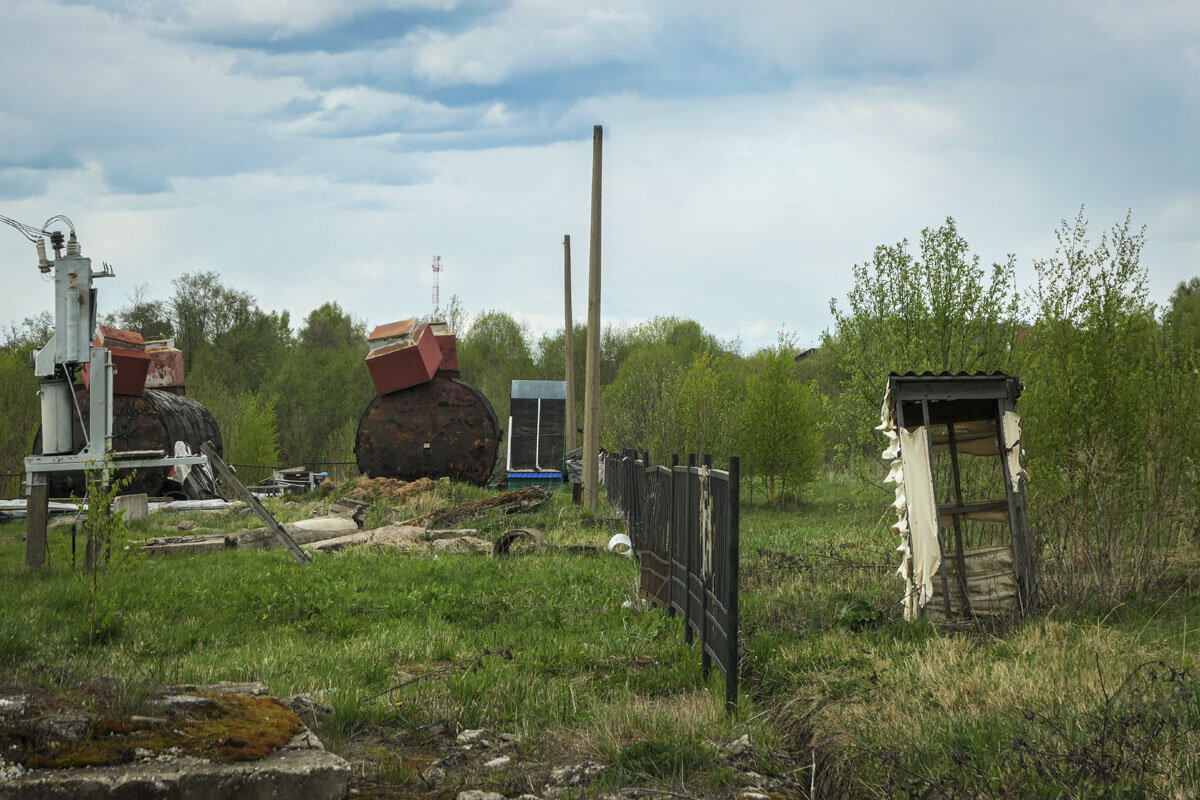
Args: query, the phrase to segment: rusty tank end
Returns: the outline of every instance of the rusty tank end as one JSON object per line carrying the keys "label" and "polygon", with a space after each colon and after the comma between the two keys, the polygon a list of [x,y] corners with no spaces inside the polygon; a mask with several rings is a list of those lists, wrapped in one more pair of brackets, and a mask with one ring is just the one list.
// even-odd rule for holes
{"label": "rusty tank end", "polygon": [[[147,389],[140,396],[113,394],[113,448],[118,451],[139,450],[160,450],[173,454],[175,441],[184,441],[193,452],[198,452],[202,442],[211,441],[218,452],[223,454],[221,435],[215,419],[207,409],[192,398],[163,390]],[[145,493],[152,496],[161,495],[167,476],[167,468],[141,468],[136,471],[133,482],[124,493]],[[53,497],[82,496],[86,490],[83,472],[49,473],[50,492]],[[76,390],[80,409],[86,423],[89,414],[88,389],[77,385]],[[76,418],[74,429],[74,452],[80,452],[84,445],[82,428]],[[41,454],[41,433],[39,429],[34,442],[34,454]],[[119,470],[118,476],[125,477],[129,471]]]}
{"label": "rusty tank end", "polygon": [[493,408],[485,396],[473,386],[439,372],[438,376],[425,383],[375,397],[363,413],[357,432],[355,450],[358,469],[365,475],[411,480],[423,477],[448,478],[484,486],[492,474],[499,446],[500,428]]}

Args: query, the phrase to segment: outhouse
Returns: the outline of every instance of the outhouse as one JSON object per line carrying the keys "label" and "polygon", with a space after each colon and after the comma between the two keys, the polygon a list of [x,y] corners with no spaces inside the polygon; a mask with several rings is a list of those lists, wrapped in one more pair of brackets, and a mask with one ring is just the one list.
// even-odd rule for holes
{"label": "outhouse", "polygon": [[901,577],[906,581],[905,618],[930,616],[952,621],[1025,612],[1037,602],[1037,592],[1025,489],[1026,474],[1021,465],[1021,427],[1016,405],[1023,388],[1019,378],[1003,374],[893,374],[888,378],[879,427],[890,443],[883,455],[891,467],[887,480],[896,485],[894,507],[899,518],[893,529],[900,535]]}

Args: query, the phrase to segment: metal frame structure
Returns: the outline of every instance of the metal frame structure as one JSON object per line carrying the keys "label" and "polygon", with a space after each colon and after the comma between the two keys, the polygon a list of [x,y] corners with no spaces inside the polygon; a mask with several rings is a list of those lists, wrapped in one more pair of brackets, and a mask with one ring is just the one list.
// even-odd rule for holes
{"label": "metal frame structure", "polygon": [[[113,365],[110,350],[93,345],[96,327],[97,294],[92,284],[95,279],[115,276],[115,272],[106,263],[99,272],[92,269],[92,260],[83,256],[73,228],[62,255],[63,236],[58,232],[50,234],[56,258],[47,259],[44,238],[36,238],[40,273],[54,275],[55,303],[55,331],[47,343],[34,353],[34,370],[40,381],[42,433],[42,454],[25,458],[27,509],[26,564],[32,567],[44,565],[48,495],[47,475],[57,471],[99,470],[106,485],[114,469],[210,464],[206,455],[173,457],[162,451],[112,452]],[[75,391],[75,373],[84,363],[90,365],[89,421],[85,427]],[[84,434],[85,446],[79,453],[74,453],[74,427],[77,419]]]}

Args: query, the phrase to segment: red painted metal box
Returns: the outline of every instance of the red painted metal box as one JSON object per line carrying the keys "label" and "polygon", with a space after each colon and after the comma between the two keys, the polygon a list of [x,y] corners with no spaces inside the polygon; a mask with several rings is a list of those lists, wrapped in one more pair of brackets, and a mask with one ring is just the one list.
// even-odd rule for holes
{"label": "red painted metal box", "polygon": [[442,354],[442,359],[438,369],[457,371],[458,367],[456,336],[450,332],[445,322],[434,321],[429,323],[428,327],[437,341]]}
{"label": "red painted metal box", "polygon": [[159,340],[146,343],[146,351],[150,362],[145,384],[146,388],[160,389],[181,395],[185,393],[185,377],[183,352],[174,347],[173,340]]}
{"label": "red painted metal box", "polygon": [[[137,333],[100,325],[92,345],[105,348],[110,351],[113,364],[113,394],[139,396],[143,394],[151,360],[145,351],[145,343],[143,337]],[[84,385],[90,389],[90,367],[84,364],[82,375]]]}
{"label": "red painted metal box", "polygon": [[[432,379],[442,360],[442,353],[435,336],[430,333],[427,326],[422,326],[418,331],[412,331],[415,335],[371,350],[365,359],[378,394],[382,395],[427,382]],[[380,338],[398,338],[389,336]]]}

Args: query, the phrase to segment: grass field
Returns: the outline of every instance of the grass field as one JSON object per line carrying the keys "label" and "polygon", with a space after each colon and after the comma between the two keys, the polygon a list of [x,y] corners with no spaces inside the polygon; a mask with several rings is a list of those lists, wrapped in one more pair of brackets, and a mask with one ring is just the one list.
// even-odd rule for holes
{"label": "grass field", "polygon": [[[331,749],[354,760],[360,792],[369,796],[441,796],[466,786],[539,793],[553,767],[593,760],[607,768],[566,795],[599,796],[623,787],[644,787],[696,797],[735,797],[748,785],[767,786],[776,796],[867,797],[1192,797],[1200,790],[1200,694],[1189,630],[1200,618],[1194,557],[1187,553],[1154,593],[1107,608],[1051,607],[1001,630],[952,633],[899,620],[900,588],[885,495],[840,475],[826,475],[808,490],[806,505],[784,509],[744,508],[742,519],[742,614],[745,661],[740,714],[726,719],[720,673],[704,680],[697,650],[683,645],[681,620],[622,604],[635,599],[635,562],[609,553],[566,550],[562,545],[603,545],[618,528],[571,506],[566,491],[531,516],[484,519],[478,526],[485,539],[518,525],[542,528],[551,548],[496,559],[473,555],[409,555],[365,549],[318,556],[311,565],[296,566],[284,552],[232,551],[190,558],[127,560],[101,595],[105,614],[96,646],[88,651],[87,589],[70,567],[69,535],[52,528],[51,566],[36,574],[24,570],[21,524],[0,525],[0,656],[10,685],[46,685],[103,673],[129,686],[259,680],[277,694],[312,692],[335,710],[315,728]],[[479,728],[519,740],[505,749],[511,763],[488,770],[453,743],[458,731]],[[442,485],[413,510],[484,495],[482,490]],[[238,514],[194,515],[201,526],[226,530],[247,526]],[[133,536],[160,535],[189,515],[160,518],[133,526]],[[304,517],[328,500],[273,505],[283,521]],[[439,782],[428,781],[429,762],[452,751]],[[747,733],[752,749],[733,758],[723,746]],[[390,510],[379,505],[367,519],[381,521]]]}

